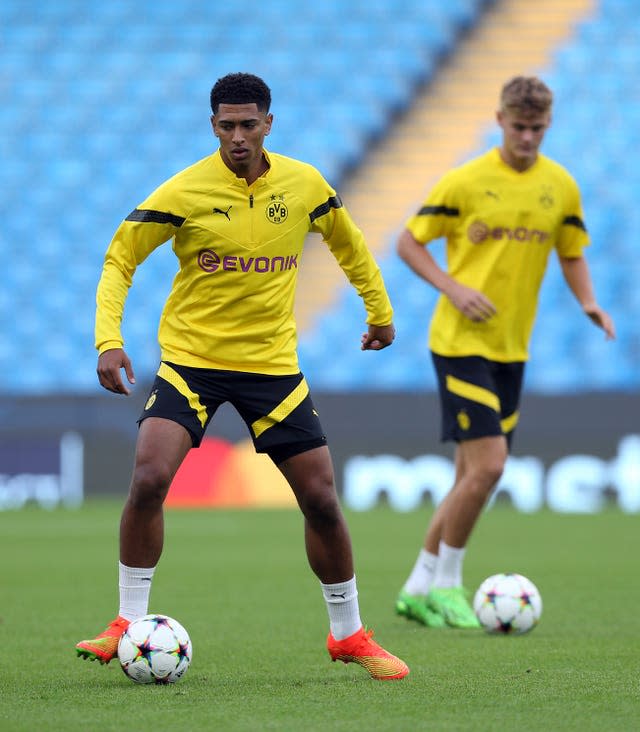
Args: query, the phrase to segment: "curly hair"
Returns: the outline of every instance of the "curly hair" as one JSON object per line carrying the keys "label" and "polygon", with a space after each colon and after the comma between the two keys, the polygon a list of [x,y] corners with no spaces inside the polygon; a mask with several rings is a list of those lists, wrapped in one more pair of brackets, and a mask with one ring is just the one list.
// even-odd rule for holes
{"label": "curly hair", "polygon": [[270,89],[260,77],[247,73],[238,72],[228,74],[217,80],[211,90],[210,97],[210,102],[212,113],[217,114],[219,104],[246,104],[255,103],[260,112],[268,113],[271,102],[271,94]]}
{"label": "curly hair", "polygon": [[500,102],[502,111],[515,110],[527,114],[549,112],[553,102],[553,96],[551,90],[537,77],[516,76],[505,83],[501,91]]}

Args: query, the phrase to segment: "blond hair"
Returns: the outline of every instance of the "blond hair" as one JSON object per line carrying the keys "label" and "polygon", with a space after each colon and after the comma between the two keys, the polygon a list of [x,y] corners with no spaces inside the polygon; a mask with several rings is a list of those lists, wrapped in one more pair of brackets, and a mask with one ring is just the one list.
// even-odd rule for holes
{"label": "blond hair", "polygon": [[550,89],[537,77],[516,76],[505,83],[501,91],[500,102],[502,111],[516,111],[526,114],[544,113],[550,110],[553,100],[553,95]]}

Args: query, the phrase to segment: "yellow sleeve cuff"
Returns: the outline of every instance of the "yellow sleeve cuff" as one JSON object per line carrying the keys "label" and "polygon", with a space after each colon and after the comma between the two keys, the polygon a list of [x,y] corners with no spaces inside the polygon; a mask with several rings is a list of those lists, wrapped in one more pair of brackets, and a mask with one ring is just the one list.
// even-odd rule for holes
{"label": "yellow sleeve cuff", "polygon": [[113,341],[108,341],[96,346],[99,354],[100,355],[106,351],[114,349],[118,349],[123,348],[123,342],[121,341],[111,340]]}

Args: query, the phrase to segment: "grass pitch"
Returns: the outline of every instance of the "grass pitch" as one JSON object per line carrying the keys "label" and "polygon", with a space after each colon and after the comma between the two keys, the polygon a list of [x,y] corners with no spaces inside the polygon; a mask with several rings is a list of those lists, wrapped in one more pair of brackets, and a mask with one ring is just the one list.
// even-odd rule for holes
{"label": "grass pitch", "polygon": [[530,634],[518,637],[492,637],[482,631],[428,630],[394,615],[394,598],[416,559],[429,511],[401,515],[386,509],[347,515],[352,532],[363,620],[375,629],[377,640],[408,662],[412,674],[400,682],[374,682],[361,667],[330,662],[324,646],[328,625],[320,589],[304,558],[301,516],[294,511],[168,511],[165,551],[155,577],[150,610],[174,616],[190,631],[194,647],[193,664],[181,682],[167,687],[137,686],[125,677],[116,661],[105,667],[75,658],[74,643],[101,630],[117,611],[117,534],[121,502],[90,502],[78,511],[45,512],[37,508],[0,514],[0,731],[70,730],[357,730],[626,730],[637,729],[640,689],[637,610],[639,605],[637,517],[610,511],[596,516],[522,515],[500,505],[486,513],[472,538],[465,567],[465,581],[472,590],[489,574],[515,570],[531,578],[541,590],[544,606],[541,622]]}

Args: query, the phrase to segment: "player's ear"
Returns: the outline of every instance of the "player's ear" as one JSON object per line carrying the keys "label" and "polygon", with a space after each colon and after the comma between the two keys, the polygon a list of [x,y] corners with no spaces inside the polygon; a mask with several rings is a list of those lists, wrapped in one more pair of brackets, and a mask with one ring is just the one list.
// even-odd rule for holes
{"label": "player's ear", "polygon": [[265,136],[269,135],[273,121],[273,115],[272,113],[268,113],[265,118]]}
{"label": "player's ear", "polygon": [[218,136],[218,135],[216,131],[215,122],[215,116],[213,113],[210,117],[211,126],[212,126],[213,133],[217,138]]}

